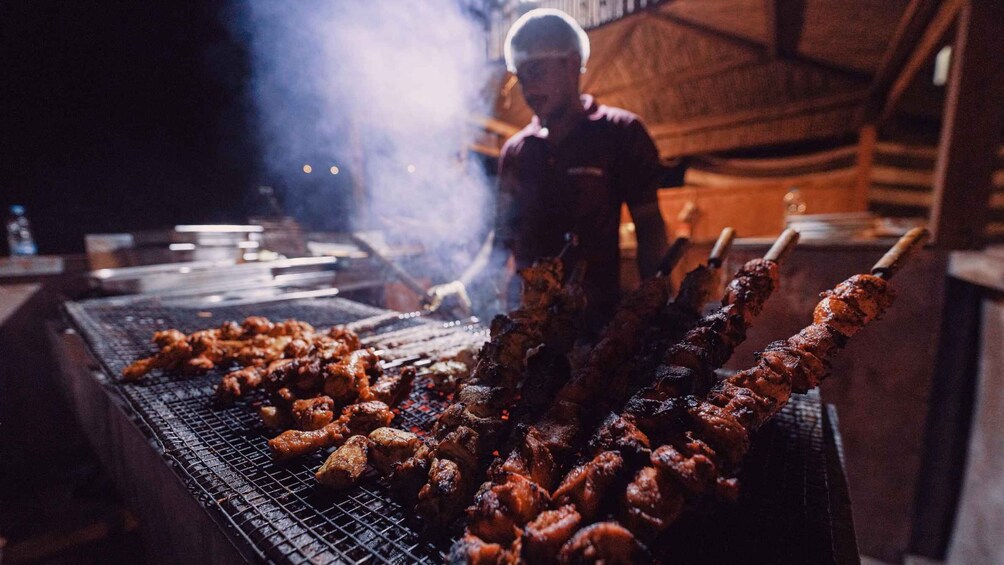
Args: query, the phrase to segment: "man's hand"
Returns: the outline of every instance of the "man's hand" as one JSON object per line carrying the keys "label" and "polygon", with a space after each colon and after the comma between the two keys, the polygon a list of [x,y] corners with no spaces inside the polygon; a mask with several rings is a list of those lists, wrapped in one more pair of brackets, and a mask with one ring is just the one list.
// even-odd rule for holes
{"label": "man's hand", "polygon": [[461,281],[453,281],[451,282],[432,286],[427,290],[428,304],[426,307],[429,311],[434,311],[438,310],[449,296],[456,296],[459,303],[459,308],[463,311],[464,315],[470,315],[472,304],[465,286]]}
{"label": "man's hand", "polygon": [[656,201],[628,208],[635,224],[637,241],[637,261],[642,278],[646,278],[654,275],[658,269],[659,262],[669,248],[665,224]]}

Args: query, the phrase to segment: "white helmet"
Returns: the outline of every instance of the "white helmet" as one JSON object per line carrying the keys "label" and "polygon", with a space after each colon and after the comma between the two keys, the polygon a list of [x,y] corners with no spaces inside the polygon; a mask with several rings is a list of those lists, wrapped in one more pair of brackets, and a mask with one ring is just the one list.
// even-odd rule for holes
{"label": "white helmet", "polygon": [[509,30],[504,45],[504,53],[507,69],[514,74],[521,64],[532,60],[548,58],[563,57],[575,54],[579,55],[581,62],[581,71],[585,72],[586,65],[590,52],[590,46],[587,34],[577,22],[567,14],[557,9],[542,8],[529,11],[518,19]]}

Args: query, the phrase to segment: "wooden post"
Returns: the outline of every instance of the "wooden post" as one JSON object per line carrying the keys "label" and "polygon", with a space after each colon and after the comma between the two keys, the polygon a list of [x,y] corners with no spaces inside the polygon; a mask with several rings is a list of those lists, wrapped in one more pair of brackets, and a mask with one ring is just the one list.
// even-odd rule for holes
{"label": "wooden post", "polygon": [[1004,125],[1004,67],[999,58],[1004,51],[1004,35],[997,29],[1004,18],[1004,3],[994,0],[979,0],[968,3],[959,14],[953,51],[937,161],[934,176],[934,199],[930,220],[930,228],[937,246],[948,249],[969,249],[981,247],[983,240],[991,190],[991,179]]}
{"label": "wooden post", "polygon": [[872,124],[866,124],[860,129],[857,157],[857,171],[852,199],[853,210],[864,211],[868,209],[868,191],[870,186],[875,147],[877,138],[877,127]]}
{"label": "wooden post", "polygon": [[[884,96],[885,101],[879,119],[880,125],[892,116],[911,83],[917,78],[917,74],[924,68],[941,46],[944,35],[951,28],[959,13],[968,2],[967,0],[944,0],[928,25],[913,51],[889,88],[889,93]],[[886,76],[875,76],[871,92],[872,96],[878,96],[886,90]],[[864,111],[865,119],[869,119],[871,107],[866,106]],[[896,55],[891,53],[891,58]]]}

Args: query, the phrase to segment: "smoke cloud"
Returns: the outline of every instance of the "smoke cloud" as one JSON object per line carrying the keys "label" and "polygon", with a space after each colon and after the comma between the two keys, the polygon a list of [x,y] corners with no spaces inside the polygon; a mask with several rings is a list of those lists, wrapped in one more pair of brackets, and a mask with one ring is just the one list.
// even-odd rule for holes
{"label": "smoke cloud", "polygon": [[[352,211],[339,231],[374,229],[403,234],[430,247],[482,238],[490,223],[491,188],[477,158],[466,158],[466,149],[474,132],[468,121],[473,114],[489,114],[489,104],[483,93],[489,77],[483,24],[466,12],[458,0],[414,0],[407,2],[375,2],[363,0],[278,2],[274,0],[252,0],[239,8],[238,20],[252,56],[252,83],[265,164],[272,178],[285,181],[282,199],[290,211],[342,206]],[[351,177],[361,182],[367,199],[362,209],[353,201]],[[312,162],[312,172],[305,176],[301,166]],[[339,166],[338,178],[330,174],[329,166]]]}

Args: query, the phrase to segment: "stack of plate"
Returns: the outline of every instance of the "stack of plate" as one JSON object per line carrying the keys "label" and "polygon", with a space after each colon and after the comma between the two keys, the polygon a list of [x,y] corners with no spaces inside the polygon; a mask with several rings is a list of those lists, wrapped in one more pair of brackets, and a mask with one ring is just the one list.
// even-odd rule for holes
{"label": "stack of plate", "polygon": [[786,227],[799,231],[801,239],[825,239],[844,240],[867,239],[875,236],[876,217],[871,212],[854,212],[850,213],[843,213],[808,215],[789,215],[786,219]]}

